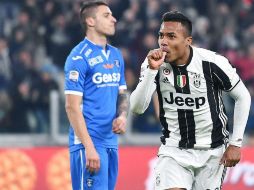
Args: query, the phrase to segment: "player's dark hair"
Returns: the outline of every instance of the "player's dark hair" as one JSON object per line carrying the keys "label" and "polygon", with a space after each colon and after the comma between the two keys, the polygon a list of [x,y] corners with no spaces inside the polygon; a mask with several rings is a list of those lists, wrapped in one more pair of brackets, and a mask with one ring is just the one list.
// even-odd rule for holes
{"label": "player's dark hair", "polygon": [[103,0],[84,0],[86,1],[82,2],[80,10],[80,21],[81,25],[86,33],[87,29],[86,18],[90,17],[95,14],[95,10],[93,10],[99,6],[103,5],[108,6],[108,4]]}
{"label": "player's dark hair", "polygon": [[163,13],[162,20],[164,22],[170,21],[175,22],[180,22],[186,29],[186,31],[188,36],[191,36],[192,32],[192,22],[184,15],[180,12],[178,11],[169,11],[171,12],[166,12],[164,15]]}

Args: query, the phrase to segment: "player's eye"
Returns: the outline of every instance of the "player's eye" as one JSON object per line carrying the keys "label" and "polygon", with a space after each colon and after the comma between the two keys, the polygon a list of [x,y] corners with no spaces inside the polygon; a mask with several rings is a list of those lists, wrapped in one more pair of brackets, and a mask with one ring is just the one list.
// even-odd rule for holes
{"label": "player's eye", "polygon": [[105,18],[109,17],[110,14],[106,13],[108,14],[104,14],[104,17],[107,17]]}
{"label": "player's eye", "polygon": [[170,39],[173,39],[177,37],[173,34],[169,33],[168,35],[167,33],[167,37]]}
{"label": "player's eye", "polygon": [[164,35],[162,34],[164,33],[159,32],[158,35],[160,39],[162,39]]}

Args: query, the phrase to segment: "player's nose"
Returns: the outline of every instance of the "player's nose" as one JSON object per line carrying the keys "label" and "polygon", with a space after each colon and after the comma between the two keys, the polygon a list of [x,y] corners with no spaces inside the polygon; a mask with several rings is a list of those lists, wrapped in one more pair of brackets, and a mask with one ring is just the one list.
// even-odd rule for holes
{"label": "player's nose", "polygon": [[115,17],[113,15],[112,17],[112,22],[116,23],[117,21]]}
{"label": "player's nose", "polygon": [[160,42],[160,47],[166,48],[168,46],[165,40],[163,39],[161,39]]}

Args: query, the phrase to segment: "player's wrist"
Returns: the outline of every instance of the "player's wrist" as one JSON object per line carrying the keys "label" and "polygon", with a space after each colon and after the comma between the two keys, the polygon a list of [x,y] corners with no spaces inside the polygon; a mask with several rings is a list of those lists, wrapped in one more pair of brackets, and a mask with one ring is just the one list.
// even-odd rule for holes
{"label": "player's wrist", "polygon": [[123,112],[117,117],[125,120],[127,120],[127,112]]}
{"label": "player's wrist", "polygon": [[86,149],[88,150],[95,149],[94,145],[91,139],[91,138],[87,139],[86,139],[82,141],[81,141],[85,148]]}
{"label": "player's wrist", "polygon": [[149,64],[148,67],[150,70],[154,70],[158,71],[160,67],[156,66],[155,67]]}

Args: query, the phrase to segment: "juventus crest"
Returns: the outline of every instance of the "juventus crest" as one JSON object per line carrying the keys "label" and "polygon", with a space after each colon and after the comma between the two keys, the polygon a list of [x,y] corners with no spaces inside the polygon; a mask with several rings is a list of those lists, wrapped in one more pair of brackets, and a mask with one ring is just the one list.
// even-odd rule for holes
{"label": "juventus crest", "polygon": [[195,74],[194,77],[194,86],[197,88],[199,88],[201,84],[201,79],[200,74]]}

